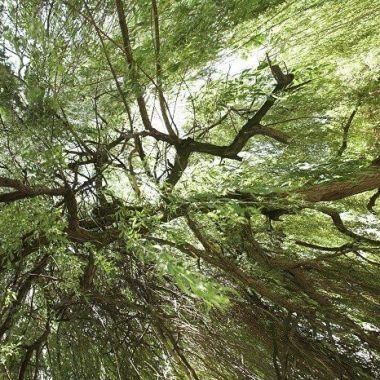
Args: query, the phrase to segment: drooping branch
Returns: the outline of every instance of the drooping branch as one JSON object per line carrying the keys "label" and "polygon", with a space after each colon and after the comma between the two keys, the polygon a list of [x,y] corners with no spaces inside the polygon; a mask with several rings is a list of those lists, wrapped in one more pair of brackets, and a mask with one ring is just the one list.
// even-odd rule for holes
{"label": "drooping branch", "polygon": [[11,327],[13,323],[15,316],[19,312],[19,308],[22,303],[26,297],[31,287],[32,283],[35,280],[35,276],[40,274],[44,269],[49,259],[49,255],[44,255],[25,276],[26,278],[20,285],[18,289],[17,294],[15,298],[8,308],[3,309],[2,317],[5,317],[3,321],[0,326],[0,341]]}
{"label": "drooping branch", "polygon": [[[27,348],[20,365],[18,380],[23,380],[25,377],[26,372],[29,365],[29,363],[34,351],[36,355],[37,358],[43,345],[46,341],[49,335],[50,331],[50,325],[47,321],[46,326],[44,332],[31,344],[27,346]],[[37,372],[38,368],[36,368]]]}

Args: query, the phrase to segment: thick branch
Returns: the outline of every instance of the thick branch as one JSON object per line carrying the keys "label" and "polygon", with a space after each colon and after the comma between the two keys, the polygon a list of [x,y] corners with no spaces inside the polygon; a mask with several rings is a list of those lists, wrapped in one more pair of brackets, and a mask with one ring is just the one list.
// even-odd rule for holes
{"label": "thick branch", "polygon": [[332,181],[312,186],[306,189],[300,191],[306,201],[314,202],[327,201],[332,201],[341,199],[368,191],[374,190],[380,187],[380,167],[371,166],[371,167],[360,174],[354,176],[350,179],[346,180],[342,180]]}
{"label": "thick branch", "polygon": [[32,186],[26,185],[20,181],[0,176],[0,187],[8,188],[12,188],[17,191],[0,194],[0,204],[1,202],[5,203],[27,198],[31,198],[36,196],[43,195],[55,196],[64,195],[66,190],[63,187],[59,188],[51,188],[44,186]]}
{"label": "thick branch", "polygon": [[190,149],[194,152],[205,153],[220,157],[241,160],[237,155],[240,153],[250,138],[256,135],[261,135],[270,137],[282,143],[288,144],[290,139],[288,135],[282,132],[272,128],[260,125],[255,125],[251,126],[251,122],[247,122],[239,132],[231,144],[227,146],[221,146],[205,143],[193,141],[190,145]]}
{"label": "thick branch", "polygon": [[228,158],[238,160],[242,160],[238,155],[242,150],[250,138],[256,135],[262,135],[270,137],[282,143],[289,143],[290,137],[284,133],[273,128],[261,125],[262,119],[276,102],[275,94],[284,89],[292,82],[294,76],[289,76],[287,80],[276,85],[272,93],[256,113],[242,127],[230,145],[226,146],[220,146],[208,143],[197,142],[189,138],[185,140],[179,140],[176,145],[177,153],[176,161],[172,172],[167,179],[167,183],[174,185],[177,183],[186,167],[190,155],[194,152],[205,153],[224,158]]}

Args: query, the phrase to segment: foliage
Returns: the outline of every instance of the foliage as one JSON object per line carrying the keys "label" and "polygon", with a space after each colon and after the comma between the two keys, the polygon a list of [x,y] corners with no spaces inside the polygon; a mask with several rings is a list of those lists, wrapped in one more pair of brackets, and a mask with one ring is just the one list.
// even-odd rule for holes
{"label": "foliage", "polygon": [[0,379],[195,379],[375,379],[380,377],[379,271],[380,225],[378,199],[380,192],[379,122],[380,62],[379,4],[369,0],[332,1],[328,0],[287,1],[277,0],[119,0],[98,2],[66,0],[3,1],[0,15]]}

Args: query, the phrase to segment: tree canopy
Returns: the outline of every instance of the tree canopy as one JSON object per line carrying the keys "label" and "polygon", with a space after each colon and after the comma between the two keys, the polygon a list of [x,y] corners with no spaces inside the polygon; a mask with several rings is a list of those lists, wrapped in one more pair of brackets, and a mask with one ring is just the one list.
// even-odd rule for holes
{"label": "tree canopy", "polygon": [[0,379],[102,380],[145,379],[235,380],[372,379],[380,378],[380,270],[380,223],[378,198],[380,194],[380,28],[380,3],[369,0],[218,0],[25,0],[2,0],[0,18]]}

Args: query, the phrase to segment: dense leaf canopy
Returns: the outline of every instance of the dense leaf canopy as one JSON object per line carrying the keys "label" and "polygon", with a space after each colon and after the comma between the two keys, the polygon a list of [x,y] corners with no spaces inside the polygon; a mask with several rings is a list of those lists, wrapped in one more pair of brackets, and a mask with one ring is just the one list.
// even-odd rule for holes
{"label": "dense leaf canopy", "polygon": [[380,194],[380,28],[380,4],[372,0],[217,0],[2,0],[0,20],[0,379],[102,380],[145,379],[235,380],[246,379],[375,379],[380,377],[380,296],[380,209],[376,202]]}

